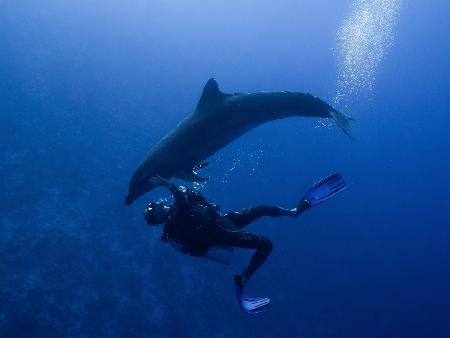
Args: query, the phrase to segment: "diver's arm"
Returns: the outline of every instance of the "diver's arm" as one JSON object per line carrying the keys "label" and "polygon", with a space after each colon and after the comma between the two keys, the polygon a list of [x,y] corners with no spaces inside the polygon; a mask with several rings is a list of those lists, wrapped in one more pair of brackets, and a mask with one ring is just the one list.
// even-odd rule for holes
{"label": "diver's arm", "polygon": [[185,194],[174,184],[167,179],[164,178],[160,176],[155,176],[149,181],[156,186],[166,187],[169,191],[170,190],[177,204],[183,203],[187,202],[187,198]]}

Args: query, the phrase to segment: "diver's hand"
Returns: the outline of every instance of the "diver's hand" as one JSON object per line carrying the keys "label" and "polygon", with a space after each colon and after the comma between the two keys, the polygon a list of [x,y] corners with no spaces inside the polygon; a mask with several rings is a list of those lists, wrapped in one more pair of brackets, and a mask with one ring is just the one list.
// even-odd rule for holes
{"label": "diver's hand", "polygon": [[154,175],[149,181],[152,185],[159,186],[167,187],[169,188],[171,184],[169,180],[162,177],[158,175]]}

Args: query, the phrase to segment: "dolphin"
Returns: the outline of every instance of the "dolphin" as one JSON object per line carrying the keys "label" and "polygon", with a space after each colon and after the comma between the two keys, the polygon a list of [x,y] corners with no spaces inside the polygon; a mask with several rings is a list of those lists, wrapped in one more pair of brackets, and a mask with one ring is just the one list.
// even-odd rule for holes
{"label": "dolphin", "polygon": [[197,175],[197,170],[207,165],[206,159],[248,131],[260,125],[273,120],[294,116],[328,118],[334,118],[339,127],[351,138],[348,129],[348,123],[351,118],[337,111],[331,106],[318,98],[306,93],[281,91],[227,94],[220,91],[216,80],[212,78],[207,81],[195,111],[184,119],[172,130],[156,144],[144,160],[134,172],[129,185],[129,192],[124,202],[128,206],[141,196],[155,188],[149,181],[153,176],[158,175],[165,178],[175,177],[189,182],[202,182],[208,179]]}

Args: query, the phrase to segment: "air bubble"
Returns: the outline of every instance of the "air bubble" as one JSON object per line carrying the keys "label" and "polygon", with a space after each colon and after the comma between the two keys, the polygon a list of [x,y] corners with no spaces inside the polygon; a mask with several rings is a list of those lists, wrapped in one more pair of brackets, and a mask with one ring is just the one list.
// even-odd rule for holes
{"label": "air bubble", "polygon": [[377,70],[383,58],[393,43],[393,33],[396,19],[400,10],[401,0],[359,0],[354,3],[352,11],[350,15],[343,23],[337,34],[338,78],[337,91],[333,103],[341,108],[350,105],[353,100],[362,95],[371,96],[373,91]]}

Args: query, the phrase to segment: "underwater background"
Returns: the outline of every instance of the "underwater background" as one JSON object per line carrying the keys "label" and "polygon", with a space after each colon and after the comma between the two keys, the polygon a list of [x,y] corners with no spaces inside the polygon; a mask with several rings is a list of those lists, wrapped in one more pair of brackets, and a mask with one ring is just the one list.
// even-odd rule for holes
{"label": "underwater background", "polygon": [[[448,1],[353,0],[283,1],[53,0],[0,0],[0,337],[446,337],[450,337],[450,26]],[[132,172],[154,144],[195,108],[205,82],[213,75],[224,93],[271,90],[305,91],[320,97],[356,119],[351,126],[356,142],[349,139],[332,121],[309,118],[293,118],[272,122],[251,131],[211,157],[211,164],[200,172],[210,180],[196,188],[227,211],[259,204],[277,204],[292,208],[315,181],[333,172],[340,172],[347,180],[348,190],[296,219],[262,219],[248,229],[269,236],[276,245],[270,257],[249,283],[248,294],[271,297],[273,305],[269,311],[252,317],[238,310],[232,276],[244,268],[251,252],[236,249],[231,266],[185,256],[160,241],[161,229],[147,227],[142,213],[148,202],[168,195],[161,188],[143,196],[129,208],[123,205]]]}

